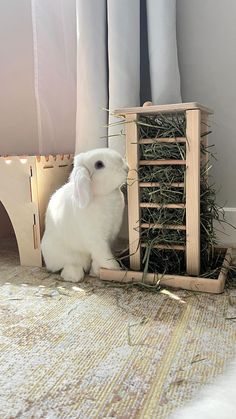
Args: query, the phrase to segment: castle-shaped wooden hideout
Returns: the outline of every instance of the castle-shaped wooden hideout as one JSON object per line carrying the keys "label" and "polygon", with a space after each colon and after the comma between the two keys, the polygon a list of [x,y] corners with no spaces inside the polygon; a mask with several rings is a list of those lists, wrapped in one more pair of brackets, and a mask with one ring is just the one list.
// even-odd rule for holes
{"label": "castle-shaped wooden hideout", "polygon": [[[194,290],[216,293],[223,291],[228,268],[231,258],[231,249],[225,249],[225,255],[220,272],[217,278],[204,278],[200,276],[201,270],[201,208],[200,203],[201,185],[208,185],[208,169],[204,170],[208,163],[208,146],[209,117],[213,111],[197,103],[185,103],[169,105],[153,106],[150,102],[142,107],[120,109],[115,111],[115,115],[125,118],[126,155],[130,169],[128,180],[128,215],[129,237],[129,267],[125,270],[112,270],[101,269],[100,274],[101,279],[123,282],[146,282],[153,285],[158,279],[162,285]],[[168,275],[163,267],[157,268],[157,272],[146,270],[145,275],[142,261],[147,257],[147,240],[152,243],[149,257],[153,250],[159,250],[163,252],[163,258],[170,260],[178,255],[178,259],[184,261],[186,273],[177,275],[175,271]],[[179,129],[179,121],[182,117],[184,131]],[[158,221],[153,222],[152,215],[153,210],[157,216]],[[182,210],[183,215],[181,223],[178,217]],[[144,178],[147,170],[149,174],[148,180]],[[168,152],[163,159],[162,151]],[[172,173],[176,177],[167,178]],[[169,241],[164,240],[168,234]],[[174,240],[178,237],[177,244]],[[163,212],[164,218],[160,218]]]}
{"label": "castle-shaped wooden hideout", "polygon": [[0,157],[0,201],[1,205],[0,212],[0,236],[6,236],[7,220],[5,213],[7,213],[12,225],[17,241],[21,265],[30,266],[42,266],[42,258],[40,244],[44,229],[44,220],[46,208],[51,195],[57,189],[67,181],[73,164],[73,155],[59,155],[51,156],[12,156]]}

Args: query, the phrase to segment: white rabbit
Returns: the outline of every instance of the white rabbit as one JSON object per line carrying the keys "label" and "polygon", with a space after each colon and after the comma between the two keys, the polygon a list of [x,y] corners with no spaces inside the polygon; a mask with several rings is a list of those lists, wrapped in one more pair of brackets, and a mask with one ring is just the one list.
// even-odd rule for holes
{"label": "white rabbit", "polygon": [[115,261],[111,251],[111,244],[117,236],[121,226],[124,207],[124,198],[119,186],[126,182],[128,171],[128,166],[119,153],[109,149],[97,149],[74,156],[74,167],[68,182],[52,195],[46,212],[45,231],[41,245],[43,256],[48,270],[54,272],[62,270],[61,275],[65,281],[78,282],[84,278],[84,273],[90,271],[90,275],[98,276],[100,267],[111,269],[119,269],[119,263]]}

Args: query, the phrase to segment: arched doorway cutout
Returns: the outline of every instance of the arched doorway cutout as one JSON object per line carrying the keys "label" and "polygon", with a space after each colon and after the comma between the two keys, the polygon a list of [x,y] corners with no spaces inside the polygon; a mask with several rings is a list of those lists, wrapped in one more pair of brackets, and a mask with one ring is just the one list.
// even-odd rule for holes
{"label": "arched doorway cutout", "polygon": [[0,254],[4,259],[5,255],[7,258],[12,255],[12,258],[15,258],[17,263],[19,263],[19,253],[17,241],[14,229],[11,221],[7,211],[2,202],[0,200]]}

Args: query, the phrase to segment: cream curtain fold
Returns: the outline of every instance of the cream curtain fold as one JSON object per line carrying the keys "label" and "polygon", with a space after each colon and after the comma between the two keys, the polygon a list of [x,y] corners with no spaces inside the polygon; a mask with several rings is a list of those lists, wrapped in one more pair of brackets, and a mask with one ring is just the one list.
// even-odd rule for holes
{"label": "cream curtain fold", "polygon": [[74,151],[75,135],[76,104],[76,0],[31,0],[32,8],[32,21],[34,48],[34,65],[35,95],[37,115],[38,135],[38,146],[40,154],[54,154]]}
{"label": "cream curtain fold", "polygon": [[107,108],[111,111],[117,108],[129,106],[138,106],[142,104],[142,100],[151,100],[156,104],[181,102],[179,70],[178,66],[176,35],[176,0],[97,0],[89,1],[77,0],[77,37],[78,41],[77,60],[77,124],[76,151],[78,152],[97,147],[108,146],[115,149],[124,154],[124,143],[120,138],[115,136],[121,129],[116,126],[105,126],[117,121],[103,109]]}

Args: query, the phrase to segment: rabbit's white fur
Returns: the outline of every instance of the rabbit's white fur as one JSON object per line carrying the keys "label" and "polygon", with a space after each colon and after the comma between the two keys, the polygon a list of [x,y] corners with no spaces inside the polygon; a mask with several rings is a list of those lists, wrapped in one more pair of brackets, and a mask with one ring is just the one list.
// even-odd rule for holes
{"label": "rabbit's white fur", "polygon": [[230,365],[223,375],[217,378],[213,384],[207,386],[199,393],[198,398],[187,405],[170,416],[170,419],[236,419],[236,358]]}
{"label": "rabbit's white fur", "polygon": [[85,271],[94,276],[98,276],[100,267],[111,269],[119,269],[119,264],[115,261],[110,248],[112,242],[117,236],[121,226],[124,207],[124,198],[119,186],[126,182],[128,170],[128,166],[118,152],[108,149],[95,149],[75,156],[73,169],[69,181],[52,195],[46,212],[45,231],[41,245],[43,256],[48,270],[54,272],[62,270],[61,275],[65,281],[77,282],[83,280]]}

